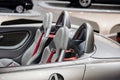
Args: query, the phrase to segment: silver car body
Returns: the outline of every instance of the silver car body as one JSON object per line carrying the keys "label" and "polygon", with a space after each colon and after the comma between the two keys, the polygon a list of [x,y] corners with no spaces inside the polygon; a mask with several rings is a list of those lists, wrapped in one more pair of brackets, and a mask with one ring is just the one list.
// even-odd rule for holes
{"label": "silver car body", "polygon": [[[90,53],[84,53],[84,55],[79,58],[79,59],[71,61],[62,62],[58,62],[46,64],[42,64],[26,66],[15,67],[7,68],[0,68],[0,80],[52,80],[52,78],[50,77],[54,77],[54,79],[53,80],[62,80],[58,77],[63,77],[64,79],[65,80],[119,80],[120,78],[120,53],[119,55],[120,49],[120,45],[115,42],[109,39],[97,34],[94,34],[95,38],[95,40],[94,51]],[[32,25],[24,25],[15,26],[11,25],[13,26],[9,26],[11,28],[24,27],[24,26],[28,27],[32,27],[34,26]],[[42,24],[37,25],[33,25],[35,26],[38,27]],[[4,27],[8,27],[8,26],[1,26],[1,28]],[[60,76],[56,75],[58,74],[62,75]],[[73,24],[72,26],[74,26]],[[75,29],[74,27],[73,29]]]}

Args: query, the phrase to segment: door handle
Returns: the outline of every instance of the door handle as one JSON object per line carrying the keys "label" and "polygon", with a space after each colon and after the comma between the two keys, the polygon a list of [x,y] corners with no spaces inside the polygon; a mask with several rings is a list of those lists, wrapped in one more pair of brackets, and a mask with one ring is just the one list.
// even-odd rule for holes
{"label": "door handle", "polygon": [[4,37],[1,33],[0,35],[0,39],[4,38]]}

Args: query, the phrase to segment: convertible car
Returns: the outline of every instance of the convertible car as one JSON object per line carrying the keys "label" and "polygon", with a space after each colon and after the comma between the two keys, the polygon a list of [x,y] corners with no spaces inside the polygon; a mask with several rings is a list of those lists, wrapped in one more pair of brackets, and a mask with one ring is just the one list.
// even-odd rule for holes
{"label": "convertible car", "polygon": [[120,4],[120,1],[118,0],[68,0],[71,1],[71,4],[75,3],[77,5],[84,8],[88,7],[92,4],[90,3],[103,3],[107,4],[105,3],[110,4]]}
{"label": "convertible car", "polygon": [[0,0],[0,7],[8,8],[13,10],[18,13],[20,13],[24,12],[25,8],[27,10],[32,9],[33,5],[32,0]]}
{"label": "convertible car", "polygon": [[71,24],[69,15],[65,10],[59,17],[57,22],[56,23],[52,23],[52,13],[47,13],[44,20],[43,19],[43,24],[35,25],[36,24],[17,25],[13,25],[1,26],[0,29],[0,80],[120,80],[120,53],[119,55],[120,49],[120,45],[112,40],[93,32],[93,30],[90,24],[89,23],[85,23],[83,24],[78,28]]}

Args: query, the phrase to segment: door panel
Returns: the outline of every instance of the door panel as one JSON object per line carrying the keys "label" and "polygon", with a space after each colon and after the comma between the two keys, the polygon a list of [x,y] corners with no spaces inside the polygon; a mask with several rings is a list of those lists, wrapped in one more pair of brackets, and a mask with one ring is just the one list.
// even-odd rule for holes
{"label": "door panel", "polygon": [[[15,72],[7,73],[0,74],[0,79],[4,78],[6,80],[48,80],[50,79],[52,75],[57,74],[61,75],[64,79],[65,80],[82,80],[83,78],[84,71],[85,69],[85,65],[76,65],[75,63],[70,63],[64,62],[60,63],[56,63],[50,64],[41,65],[40,64],[39,69],[37,65],[36,69],[34,69],[35,66],[31,68],[35,70],[29,70],[30,71],[26,70],[26,71],[24,70],[19,72]],[[26,66],[27,70],[28,68],[30,69],[30,67],[27,68]],[[52,79],[55,80],[56,80],[56,79]],[[59,80],[59,77],[58,79]]]}
{"label": "door panel", "polygon": [[0,58],[13,58],[11,59],[18,57],[24,53],[28,47],[32,44],[34,37],[34,36],[36,32],[37,28],[33,27],[35,28],[29,27],[23,27],[25,28],[21,27],[4,27],[0,28],[0,33],[1,37],[4,37],[0,39]]}
{"label": "door panel", "polygon": [[6,0],[0,0],[0,7],[3,7],[5,4],[4,5],[5,1]]}
{"label": "door panel", "polygon": [[21,45],[18,44],[23,43],[24,43],[29,36],[29,32],[25,31],[16,31],[18,32],[14,31],[10,31],[12,32],[6,32],[0,33],[0,49],[3,49],[1,48],[6,49],[10,49],[19,48],[17,47]]}
{"label": "door panel", "polygon": [[7,0],[0,0],[1,4],[0,2],[2,8],[3,7],[7,7],[8,9],[7,5],[8,7],[11,3],[11,1]]}
{"label": "door panel", "polygon": [[85,76],[84,80],[120,80],[120,62],[110,62],[108,63],[103,63],[89,64],[86,65],[86,69]]}
{"label": "door panel", "polygon": [[0,7],[12,9],[16,7],[15,6],[18,4],[14,1],[20,1],[18,0],[0,0]]}

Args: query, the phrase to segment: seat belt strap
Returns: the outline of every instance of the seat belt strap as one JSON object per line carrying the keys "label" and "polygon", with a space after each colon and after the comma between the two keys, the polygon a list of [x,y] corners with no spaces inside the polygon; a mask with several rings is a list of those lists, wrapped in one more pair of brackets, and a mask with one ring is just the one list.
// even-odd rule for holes
{"label": "seat belt strap", "polygon": [[41,35],[37,44],[32,55],[32,57],[36,54],[39,48],[40,44],[41,41],[44,34],[44,31]]}
{"label": "seat belt strap", "polygon": [[52,50],[49,57],[48,58],[46,63],[51,63],[51,62],[53,55],[57,52],[54,50]]}

